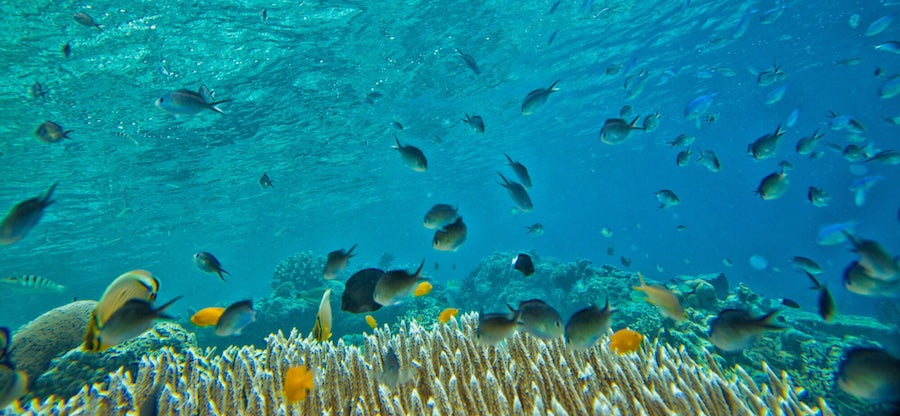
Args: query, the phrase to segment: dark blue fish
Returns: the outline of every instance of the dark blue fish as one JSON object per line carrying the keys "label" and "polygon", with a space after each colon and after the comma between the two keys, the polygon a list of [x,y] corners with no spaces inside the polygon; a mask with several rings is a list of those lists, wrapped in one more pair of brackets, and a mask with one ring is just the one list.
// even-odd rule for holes
{"label": "dark blue fish", "polygon": [[458,52],[459,56],[466,64],[476,75],[480,74],[479,68],[474,58],[471,56],[462,52],[459,48],[454,49]]}
{"label": "dark blue fish", "polygon": [[547,43],[548,46],[551,45],[555,38],[558,32],[558,30],[555,30],[550,36]]}
{"label": "dark blue fish", "polygon": [[557,0],[551,7],[549,10],[548,14],[553,14],[556,10],[559,5],[561,0]]}

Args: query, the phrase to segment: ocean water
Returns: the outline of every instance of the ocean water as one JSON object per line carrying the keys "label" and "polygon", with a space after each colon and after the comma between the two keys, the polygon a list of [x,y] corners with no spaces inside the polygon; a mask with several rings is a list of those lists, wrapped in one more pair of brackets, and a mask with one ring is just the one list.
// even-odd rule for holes
{"label": "ocean water", "polygon": [[[900,71],[900,56],[873,46],[900,39],[900,21],[874,36],[864,35],[872,21],[900,10],[900,5],[887,1],[560,1],[551,14],[552,1],[409,2],[323,1],[3,2],[0,6],[2,81],[0,85],[0,205],[8,207],[60,183],[44,217],[25,239],[0,249],[0,275],[38,275],[67,286],[62,294],[0,292],[0,325],[14,328],[71,299],[97,299],[111,280],[130,269],[148,269],[161,279],[160,300],[184,294],[172,313],[269,294],[271,272],[279,261],[298,251],[326,252],[359,244],[350,269],[376,264],[383,253],[392,253],[401,264],[440,263],[429,275],[438,282],[463,278],[485,256],[498,250],[532,250],[568,261],[583,259],[620,266],[620,255],[634,260],[629,269],[661,282],[677,276],[720,272],[766,296],[795,299],[805,308],[814,309],[817,293],[787,264],[791,256],[811,257],[821,263],[841,313],[873,314],[872,300],[845,291],[841,284],[841,271],[856,257],[846,244],[823,246],[816,243],[817,230],[828,224],[854,221],[856,235],[882,242],[892,254],[900,253],[898,165],[849,161],[827,144],[843,147],[859,139],[829,126],[829,112],[853,117],[865,127],[861,141],[876,150],[900,150],[900,127],[884,121],[900,115],[900,97],[881,99],[878,91],[889,79],[873,75],[877,67],[892,77]],[[436,202],[457,205],[469,229],[468,241],[455,253],[432,250],[432,231],[421,226],[424,213]],[[633,116],[660,113],[660,128],[611,147],[598,139],[604,119],[617,118],[623,105],[633,106]],[[153,106],[156,99],[177,89],[197,90],[202,84],[214,90],[225,114],[208,111],[177,117]],[[528,167],[534,182],[532,212],[519,212],[498,182],[498,171],[513,179],[504,152]],[[789,190],[779,199],[765,201],[753,194],[763,177],[779,170],[782,159],[791,162]],[[785,131],[774,157],[758,161],[747,155],[747,144],[781,126]],[[421,148],[428,159],[428,172],[417,173],[403,165],[393,139]],[[193,253],[213,252],[231,274],[225,282],[192,266]],[[697,136],[690,165],[678,168],[668,142],[683,133]],[[519,111],[527,93],[557,82],[559,89],[530,117]],[[708,124],[683,117],[688,102],[716,93],[707,112],[716,119]],[[59,143],[38,142],[33,132],[47,119],[73,132]],[[817,130],[826,133],[815,161],[795,153],[794,144]],[[882,175],[860,207],[849,188],[856,179]],[[714,174],[696,162],[698,148],[715,150],[724,167]],[[823,187],[832,197],[828,207],[814,207],[805,199],[808,186]],[[777,64],[786,77],[768,86],[757,85],[757,74]],[[682,203],[662,211],[654,193],[662,188],[674,191]],[[487,130],[479,135],[461,121],[465,114],[483,116]],[[76,11],[90,14],[102,29],[81,25],[71,18]],[[478,76],[459,58],[456,48],[475,58],[481,70]],[[782,100],[766,105],[767,93],[788,85]],[[540,222],[547,231],[540,237],[525,234],[526,226]],[[44,98],[29,96],[34,81],[49,90]],[[642,74],[647,77],[642,92],[626,91]],[[769,265],[761,271],[751,265],[751,256],[763,256]],[[266,172],[275,186],[264,190],[257,181]],[[786,120],[796,108],[800,116],[791,128]],[[847,58],[860,58],[858,65],[834,65]],[[59,51],[67,42],[72,48],[68,59]],[[370,104],[365,97],[374,92],[384,95]],[[605,226],[614,232],[609,239],[600,234]],[[613,242],[616,256],[605,254]]]}

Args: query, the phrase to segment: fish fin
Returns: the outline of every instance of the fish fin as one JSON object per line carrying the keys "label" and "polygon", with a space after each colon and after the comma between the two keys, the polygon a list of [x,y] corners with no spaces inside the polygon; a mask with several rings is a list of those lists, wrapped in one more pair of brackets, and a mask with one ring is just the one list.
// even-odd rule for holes
{"label": "fish fin", "polygon": [[421,277],[421,273],[423,269],[425,263],[425,259],[423,259],[414,275],[418,277]]}
{"label": "fish fin", "polygon": [[353,250],[357,247],[358,244],[355,244],[347,251],[346,255],[349,257],[351,257],[356,256],[353,254]]}
{"label": "fish fin", "polygon": [[223,282],[227,281],[224,278],[223,273],[229,274],[230,276],[230,273],[229,273],[223,269],[219,269],[219,270],[215,271]]}
{"label": "fish fin", "polygon": [[175,319],[171,317],[160,313],[170,306],[175,302],[183,297],[183,295],[181,295],[176,297],[159,307],[154,310],[154,313],[156,313],[160,319]]}
{"label": "fish fin", "polygon": [[100,330],[99,319],[95,308],[91,313],[85,333],[83,347],[85,351],[96,352],[100,351],[100,345],[99,334]]}
{"label": "fish fin", "polygon": [[54,182],[42,196],[39,201],[40,205],[44,207],[48,206],[54,202],[50,200],[51,197],[59,182]]}
{"label": "fish fin", "polygon": [[812,280],[813,284],[813,286],[809,288],[811,289],[816,290],[823,290],[824,286],[815,278],[815,276],[808,272],[804,270],[804,273]]}
{"label": "fish fin", "polygon": [[219,107],[218,109],[218,105],[221,104],[228,102],[235,101],[232,99],[228,99],[226,100],[222,100],[211,103],[208,106],[209,109],[216,112],[222,114],[226,114]]}
{"label": "fish fin", "polygon": [[547,92],[552,92],[559,91],[559,89],[554,87],[561,81],[559,80],[558,80],[552,84],[547,90],[549,91]]}
{"label": "fish fin", "polygon": [[779,310],[775,309],[757,320],[762,324],[765,329],[772,330],[784,330],[788,328],[786,326],[778,325],[771,322],[776,316]]}

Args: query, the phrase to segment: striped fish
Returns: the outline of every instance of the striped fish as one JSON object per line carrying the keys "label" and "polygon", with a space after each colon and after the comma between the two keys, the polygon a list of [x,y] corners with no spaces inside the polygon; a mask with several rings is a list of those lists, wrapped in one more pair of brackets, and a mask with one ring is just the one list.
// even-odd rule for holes
{"label": "striped fish", "polygon": [[8,285],[14,286],[20,289],[25,289],[38,291],[61,292],[65,290],[64,286],[39,276],[31,275],[8,277],[0,279],[0,283]]}

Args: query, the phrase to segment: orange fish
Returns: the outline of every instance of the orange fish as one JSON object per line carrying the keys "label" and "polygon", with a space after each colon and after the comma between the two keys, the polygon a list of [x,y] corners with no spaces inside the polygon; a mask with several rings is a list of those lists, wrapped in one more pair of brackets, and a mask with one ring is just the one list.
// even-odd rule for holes
{"label": "orange fish", "polygon": [[643,339],[643,335],[635,331],[634,331],[627,328],[616,331],[610,338],[609,347],[620,355],[631,352],[637,351],[641,346]]}
{"label": "orange fish", "polygon": [[199,311],[192,316],[190,320],[194,325],[203,327],[216,325],[219,319],[225,310],[223,307],[208,307]]}
{"label": "orange fish", "polygon": [[373,316],[371,315],[366,315],[365,319],[367,323],[371,328],[375,329],[377,326],[377,322]]}
{"label": "orange fish", "polygon": [[457,316],[459,312],[457,308],[445,308],[439,315],[438,319],[440,323],[446,324],[453,317]]}
{"label": "orange fish", "polygon": [[284,376],[283,391],[287,401],[291,403],[303,400],[305,399],[314,386],[314,373],[303,366],[296,366],[288,369]]}
{"label": "orange fish", "polygon": [[417,286],[413,293],[414,297],[418,297],[426,295],[432,290],[433,286],[429,283],[425,281],[423,281]]}
{"label": "orange fish", "polygon": [[638,275],[641,285],[632,287],[635,290],[643,291],[646,295],[645,301],[658,307],[661,314],[676,321],[684,321],[686,318],[685,312],[676,295],[664,286],[658,285],[647,285],[644,281],[642,274],[638,271]]}

